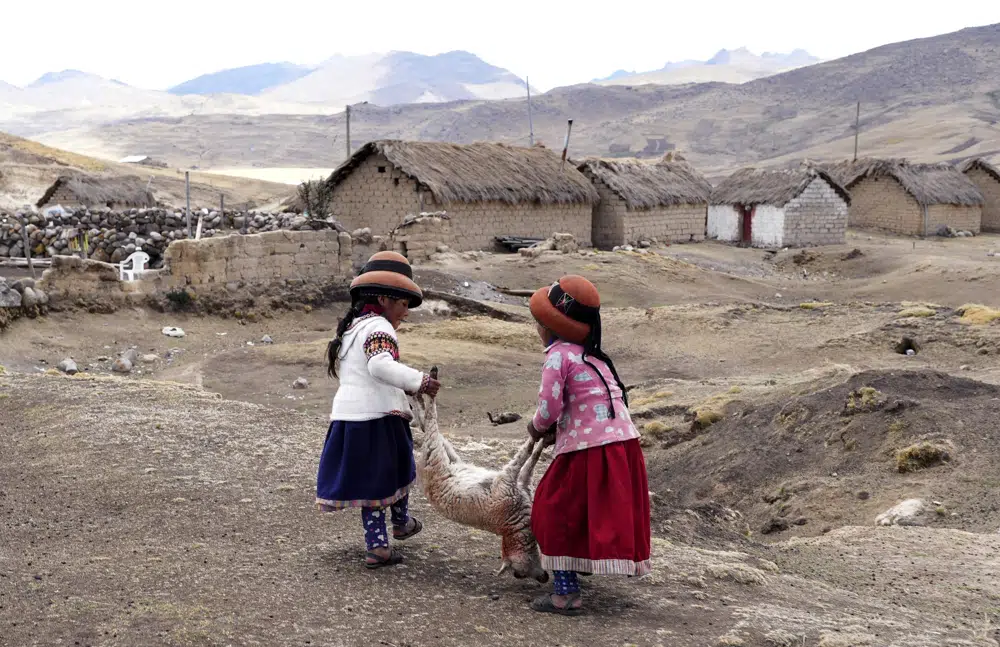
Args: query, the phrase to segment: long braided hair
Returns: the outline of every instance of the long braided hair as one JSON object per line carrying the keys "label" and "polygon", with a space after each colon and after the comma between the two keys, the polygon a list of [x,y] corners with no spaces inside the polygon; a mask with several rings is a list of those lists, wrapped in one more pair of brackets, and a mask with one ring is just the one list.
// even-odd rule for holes
{"label": "long braided hair", "polygon": [[549,290],[549,301],[559,310],[568,317],[576,321],[590,325],[590,331],[582,344],[584,350],[582,360],[596,372],[606,391],[610,401],[610,418],[616,418],[613,398],[608,383],[603,374],[592,362],[588,360],[588,355],[603,361],[608,367],[621,391],[624,404],[628,407],[628,398],[625,387],[619,376],[611,358],[601,349],[602,337],[601,320],[599,307],[587,306],[574,299],[563,290],[557,281]]}
{"label": "long braided hair", "polygon": [[374,312],[380,310],[378,294],[361,294],[354,298],[346,314],[338,323],[336,334],[335,338],[328,343],[327,350],[327,372],[330,377],[337,378],[336,365],[339,359],[339,354],[343,344],[343,337],[351,326],[357,317],[361,316],[366,309],[370,309]]}

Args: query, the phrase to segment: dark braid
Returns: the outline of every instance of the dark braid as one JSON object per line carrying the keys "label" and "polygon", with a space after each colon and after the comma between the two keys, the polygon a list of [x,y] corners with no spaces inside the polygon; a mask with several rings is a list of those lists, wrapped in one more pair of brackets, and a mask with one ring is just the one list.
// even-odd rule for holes
{"label": "dark braid", "polygon": [[333,378],[337,378],[336,365],[343,342],[343,337],[354,321],[367,304],[378,304],[378,297],[373,295],[362,295],[361,297],[353,300],[345,316],[339,321],[336,333],[336,337],[328,343],[327,352],[328,375]]}
{"label": "dark braid", "polygon": [[583,361],[597,373],[605,388],[611,401],[610,416],[616,418],[613,399],[609,386],[601,371],[586,359],[588,355],[595,357],[604,362],[608,367],[621,391],[624,404],[628,407],[628,397],[624,386],[611,359],[601,348],[601,324],[600,315],[598,314],[591,319],[591,331],[584,343]]}

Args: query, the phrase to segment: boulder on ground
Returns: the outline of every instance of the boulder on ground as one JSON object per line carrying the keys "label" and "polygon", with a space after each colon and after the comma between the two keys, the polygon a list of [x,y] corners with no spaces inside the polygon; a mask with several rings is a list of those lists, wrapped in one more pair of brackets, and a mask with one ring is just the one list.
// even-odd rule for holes
{"label": "boulder on ground", "polygon": [[923,514],[926,508],[924,501],[920,499],[908,499],[899,503],[880,515],[876,519],[876,525],[881,526],[918,526],[924,524]]}
{"label": "boulder on ground", "polygon": [[76,363],[71,359],[68,358],[63,360],[57,365],[57,369],[63,373],[70,375],[74,375],[78,373],[78,368]]}

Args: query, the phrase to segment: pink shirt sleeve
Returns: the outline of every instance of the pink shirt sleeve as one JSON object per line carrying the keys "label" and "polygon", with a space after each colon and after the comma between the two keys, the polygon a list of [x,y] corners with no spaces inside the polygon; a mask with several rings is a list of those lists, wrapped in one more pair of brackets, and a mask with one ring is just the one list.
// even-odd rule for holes
{"label": "pink shirt sleeve", "polygon": [[548,352],[542,372],[542,377],[537,410],[531,422],[536,430],[544,432],[559,421],[564,409],[564,403],[563,392],[567,374],[565,355],[565,349],[555,347]]}

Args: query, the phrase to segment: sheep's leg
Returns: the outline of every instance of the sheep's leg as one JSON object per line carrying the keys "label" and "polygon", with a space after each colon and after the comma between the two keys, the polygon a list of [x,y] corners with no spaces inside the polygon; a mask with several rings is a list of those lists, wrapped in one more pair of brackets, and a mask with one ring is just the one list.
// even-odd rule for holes
{"label": "sheep's leg", "polygon": [[520,470],[518,474],[518,483],[526,487],[530,486],[531,478],[534,469],[545,447],[544,443],[539,442],[535,446],[528,460]]}
{"label": "sheep's leg", "polygon": [[536,443],[534,439],[528,438],[515,455],[502,470],[505,476],[513,482],[517,479],[520,471],[531,455]]}

